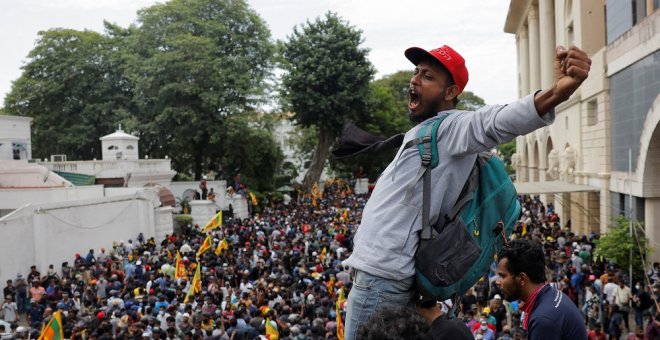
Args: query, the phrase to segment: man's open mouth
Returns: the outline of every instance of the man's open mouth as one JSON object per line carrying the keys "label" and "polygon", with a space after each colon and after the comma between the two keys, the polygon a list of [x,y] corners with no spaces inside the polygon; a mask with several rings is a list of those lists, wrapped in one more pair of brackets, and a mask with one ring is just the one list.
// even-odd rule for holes
{"label": "man's open mouth", "polygon": [[420,98],[415,89],[411,87],[408,91],[408,95],[409,99],[408,108],[412,110],[416,108],[420,103]]}

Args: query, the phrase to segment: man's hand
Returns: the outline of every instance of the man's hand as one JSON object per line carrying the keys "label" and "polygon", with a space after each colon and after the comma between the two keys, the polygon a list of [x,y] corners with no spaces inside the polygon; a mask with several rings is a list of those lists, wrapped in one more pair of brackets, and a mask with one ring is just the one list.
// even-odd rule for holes
{"label": "man's hand", "polygon": [[558,96],[568,99],[588,76],[591,63],[591,59],[587,56],[585,52],[572,45],[567,51],[563,46],[556,47],[556,54],[554,64],[554,70],[556,82],[556,86],[555,91]]}
{"label": "man's hand", "polygon": [[536,108],[539,115],[543,115],[559,104],[567,100],[577,89],[588,76],[591,64],[591,60],[584,51],[572,45],[567,51],[563,46],[556,47],[556,54],[554,64],[555,83],[551,89],[547,89],[537,94],[534,99]]}

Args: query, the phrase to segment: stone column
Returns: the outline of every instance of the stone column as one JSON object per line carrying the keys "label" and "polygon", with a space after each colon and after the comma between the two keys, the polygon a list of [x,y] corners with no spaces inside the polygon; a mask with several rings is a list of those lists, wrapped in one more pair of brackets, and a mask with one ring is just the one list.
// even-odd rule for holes
{"label": "stone column", "polygon": [[523,26],[519,32],[521,59],[520,72],[521,86],[522,98],[530,93],[529,72],[529,45],[527,27]]}
{"label": "stone column", "polygon": [[215,203],[209,200],[194,200],[190,202],[191,210],[190,214],[193,219],[193,227],[196,223],[199,227],[201,231],[204,227],[215,214],[216,214]]}
{"label": "stone column", "polygon": [[543,0],[539,2],[539,15],[540,29],[539,33],[540,43],[540,60],[541,88],[545,89],[550,88],[554,82],[553,65],[555,54],[555,27],[554,4],[554,0]]}
{"label": "stone column", "polygon": [[654,8],[654,0],[646,0],[646,15],[648,16],[652,15],[656,8]]}
{"label": "stone column", "polygon": [[539,181],[538,172],[538,166],[536,165],[529,165],[529,182],[537,182]]}
{"label": "stone column", "polygon": [[522,69],[522,65],[523,63],[522,59],[521,44],[521,40],[520,35],[516,34],[516,42],[517,66],[518,71],[517,76],[517,92],[518,98],[522,98],[524,95],[522,91],[522,79],[520,70]]}
{"label": "stone column", "polygon": [[538,10],[535,5],[531,5],[528,14],[529,46],[529,82],[530,92],[535,91],[540,88],[540,49],[539,26]]}
{"label": "stone column", "polygon": [[[644,202],[645,206],[644,226],[646,237],[649,239],[651,246],[660,242],[660,232],[658,232],[658,228],[660,225],[660,198],[645,198]],[[657,251],[652,253],[652,259],[649,259],[655,262],[660,262],[660,255]]]}

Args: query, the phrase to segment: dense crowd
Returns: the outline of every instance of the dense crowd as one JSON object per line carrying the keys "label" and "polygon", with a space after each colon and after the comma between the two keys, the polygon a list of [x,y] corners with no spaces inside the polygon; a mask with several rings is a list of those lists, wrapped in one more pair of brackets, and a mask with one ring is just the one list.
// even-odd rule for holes
{"label": "dense crowd", "polygon": [[[110,249],[90,250],[85,255],[75,254],[71,263],[64,262],[57,271],[52,264],[43,275],[34,267],[24,276],[20,273],[4,287],[3,319],[8,322],[0,325],[0,339],[35,338],[56,310],[60,310],[65,337],[72,339],[128,339],[137,338],[160,339],[267,339],[267,326],[276,329],[280,339],[337,339],[337,310],[343,315],[344,306],[335,307],[339,297],[350,293],[351,281],[349,269],[341,265],[350,253],[353,233],[359,224],[362,209],[368,197],[351,193],[347,182],[331,181],[326,186],[324,193],[314,197],[301,197],[288,203],[272,200],[251,217],[243,220],[227,217],[222,226],[209,231],[214,245],[197,259],[197,252],[208,235],[201,226],[191,226],[178,235],[170,235],[160,242],[139,235],[133,240],[113,242]],[[582,310],[592,339],[604,339],[605,334],[612,334],[611,339],[624,337],[624,329],[640,339],[660,332],[653,295],[655,287],[637,281],[631,290],[626,272],[601,258],[593,256],[595,233],[580,235],[571,232],[570,223],[562,222],[551,204],[545,205],[536,197],[520,197],[524,210],[511,238],[531,238],[543,244],[547,257],[549,283],[556,286]],[[518,303],[505,301],[498,287],[494,264],[490,272],[459,300],[459,316],[477,339],[524,339]],[[202,291],[186,299],[196,267],[200,266]],[[176,278],[175,260],[178,252],[186,269],[183,278]],[[649,273],[653,284],[659,280],[660,265],[656,265]],[[224,239],[230,245],[218,255],[214,250]]]}
{"label": "dense crowd", "polygon": [[[170,235],[157,245],[153,238],[147,239],[140,235],[133,240],[113,242],[111,249],[90,250],[86,255],[76,254],[72,263],[63,263],[57,272],[52,265],[44,275],[34,266],[25,278],[20,274],[4,289],[7,299],[18,298],[16,314],[25,313],[28,325],[17,327],[17,319],[5,311],[5,320],[9,319],[12,328],[4,331],[20,338],[35,337],[56,311],[61,310],[65,337],[73,339],[147,338],[172,339],[200,339],[210,337],[220,339],[252,339],[266,336],[266,319],[277,329],[280,339],[330,339],[336,337],[336,314],[335,303],[341,291],[348,291],[351,285],[348,271],[340,262],[347,257],[349,245],[367,196],[352,194],[346,182],[328,183],[322,196],[301,198],[286,205],[274,199],[251,217],[243,220],[226,218],[222,226],[210,231],[214,246],[196,259],[196,253],[208,234],[201,231],[204,226],[192,226],[179,235]],[[184,304],[197,265],[201,266],[202,292],[195,294]],[[184,278],[175,279],[175,259],[178,251],[187,270]],[[218,255],[213,251],[222,240],[229,242],[229,248]]]}
{"label": "dense crowd", "polygon": [[[660,319],[657,315],[657,306],[653,297],[660,292],[660,283],[659,276],[660,264],[655,263],[648,273],[648,280],[640,280],[631,288],[627,271],[608,260],[594,255],[595,243],[599,236],[594,231],[587,235],[579,235],[571,230],[571,221],[562,221],[555,210],[553,204],[544,204],[539,197],[524,196],[520,198],[523,207],[521,217],[515,228],[512,238],[525,238],[541,243],[546,254],[547,276],[549,284],[556,287],[579,307],[583,314],[590,339],[660,339]],[[475,330],[475,338],[492,339],[523,339],[525,335],[520,323],[521,317],[518,303],[504,301],[497,285],[498,278],[493,265],[487,279],[476,284],[474,289],[461,298],[462,309],[468,326]]]}

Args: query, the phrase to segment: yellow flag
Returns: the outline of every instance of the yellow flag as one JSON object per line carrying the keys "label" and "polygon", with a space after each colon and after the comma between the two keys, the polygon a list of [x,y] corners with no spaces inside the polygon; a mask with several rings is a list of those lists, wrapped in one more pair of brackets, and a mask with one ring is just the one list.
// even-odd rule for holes
{"label": "yellow flag", "polygon": [[222,211],[220,211],[206,224],[203,230],[203,232],[207,232],[212,230],[220,226],[222,226]]}
{"label": "yellow flag", "polygon": [[266,338],[269,340],[278,340],[279,338],[279,333],[277,329],[271,322],[269,318],[267,318],[266,321]]}
{"label": "yellow flag", "polygon": [[175,268],[175,279],[183,278],[186,274],[186,270],[185,266],[182,262],[182,260],[179,252],[177,251],[176,255]]}
{"label": "yellow flag", "polygon": [[313,184],[312,191],[312,197],[315,198],[321,198],[322,196],[322,194],[321,194],[317,183],[316,182]]}
{"label": "yellow flag", "polygon": [[328,248],[324,247],[321,252],[320,256],[319,256],[322,262],[323,260],[324,262],[327,253],[327,249]]}
{"label": "yellow flag", "polygon": [[64,338],[63,330],[63,326],[61,318],[61,311],[57,310],[53,315],[53,316],[49,323],[43,327],[40,335],[39,340],[63,340]]}
{"label": "yellow flag", "polygon": [[210,235],[209,234],[202,244],[197,252],[196,257],[198,258],[206,251],[211,248],[212,243],[212,239]]}
{"label": "yellow flag", "polygon": [[202,288],[201,283],[201,265],[197,262],[196,270],[190,287],[186,296],[184,300],[184,304],[187,304],[190,297],[195,295],[196,293],[201,292]]}
{"label": "yellow flag", "polygon": [[337,339],[340,340],[344,340],[344,329],[341,315],[340,311],[341,309],[341,305],[344,301],[345,300],[344,296],[344,292],[343,288],[341,288],[338,295],[338,299],[336,303],[336,313],[337,335]]}
{"label": "yellow flag", "polygon": [[327,284],[327,287],[328,291],[331,296],[334,296],[334,290],[335,278],[333,277],[332,276]]}
{"label": "yellow flag", "polygon": [[258,202],[256,196],[251,192],[249,192],[249,195],[251,199],[252,204],[254,205],[258,205]]}
{"label": "yellow flag", "polygon": [[226,239],[223,239],[218,245],[215,250],[215,254],[218,255],[220,255],[221,254],[223,250],[228,250],[229,246],[228,241],[227,243]]}

